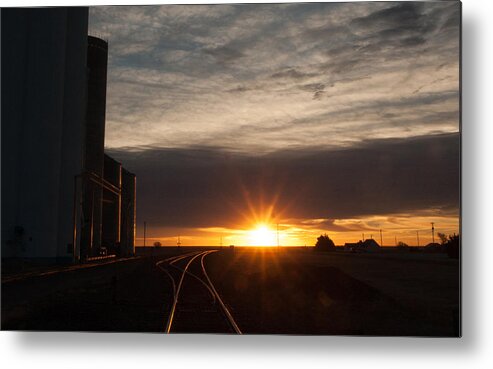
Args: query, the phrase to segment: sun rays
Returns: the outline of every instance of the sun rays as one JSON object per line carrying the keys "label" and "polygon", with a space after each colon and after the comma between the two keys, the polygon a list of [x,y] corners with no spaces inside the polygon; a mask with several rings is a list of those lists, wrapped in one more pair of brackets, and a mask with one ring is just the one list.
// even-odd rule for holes
{"label": "sun rays", "polygon": [[265,224],[259,224],[256,228],[248,232],[248,237],[249,241],[252,246],[273,246],[277,245],[277,241],[276,232],[271,229]]}

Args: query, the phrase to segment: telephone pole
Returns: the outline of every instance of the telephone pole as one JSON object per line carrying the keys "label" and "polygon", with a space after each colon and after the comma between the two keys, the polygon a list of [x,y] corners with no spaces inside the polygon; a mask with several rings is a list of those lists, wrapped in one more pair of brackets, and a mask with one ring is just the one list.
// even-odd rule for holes
{"label": "telephone pole", "polygon": [[279,252],[279,221],[277,224],[277,249]]}
{"label": "telephone pole", "polygon": [[181,246],[180,237],[179,235],[178,237],[177,246],[180,247]]}
{"label": "telephone pole", "polygon": [[434,238],[434,222],[431,222],[432,228],[432,241],[433,245],[435,243]]}
{"label": "telephone pole", "polygon": [[416,231],[417,237],[417,246],[419,247],[420,246],[419,235],[419,231]]}
{"label": "telephone pole", "polygon": [[380,234],[380,238],[381,242],[380,246],[383,246],[383,240],[382,233],[382,229],[379,230]]}
{"label": "telephone pole", "polygon": [[146,246],[146,223],[144,220],[144,249]]}

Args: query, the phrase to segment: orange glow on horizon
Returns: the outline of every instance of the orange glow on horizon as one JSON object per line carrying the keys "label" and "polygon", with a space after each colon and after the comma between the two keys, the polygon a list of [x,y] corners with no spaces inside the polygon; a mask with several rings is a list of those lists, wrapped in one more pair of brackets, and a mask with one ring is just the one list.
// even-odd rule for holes
{"label": "orange glow on horizon", "polygon": [[[419,215],[403,214],[377,215],[361,218],[333,219],[290,219],[268,218],[270,211],[264,216],[252,216],[245,220],[244,226],[232,227],[177,228],[157,227],[147,231],[146,246],[152,246],[155,241],[161,242],[162,246],[176,246],[179,234],[182,246],[277,246],[277,236],[279,236],[279,246],[314,246],[318,237],[326,232],[336,245],[342,246],[347,242],[356,242],[363,238],[372,238],[380,244],[381,242],[379,229],[382,229],[383,246],[395,246],[395,242],[404,242],[411,246],[417,246],[419,236],[419,246],[424,246],[432,241],[430,222],[435,222],[435,242],[439,242],[438,233],[450,234],[459,233],[459,217],[451,215],[447,216],[439,215],[432,211],[424,212]],[[143,230],[139,229],[136,245],[143,246]],[[338,230],[327,229],[327,224],[331,225]]]}

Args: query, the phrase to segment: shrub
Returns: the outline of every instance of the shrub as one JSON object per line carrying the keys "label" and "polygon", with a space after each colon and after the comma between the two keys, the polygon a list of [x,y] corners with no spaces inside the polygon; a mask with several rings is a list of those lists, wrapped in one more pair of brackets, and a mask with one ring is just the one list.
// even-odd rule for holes
{"label": "shrub", "polygon": [[315,250],[318,251],[334,251],[336,250],[334,242],[331,240],[327,234],[324,234],[317,238],[316,246],[315,244]]}
{"label": "shrub", "polygon": [[448,240],[445,244],[445,248],[446,252],[450,258],[458,259],[460,254],[460,236],[454,233],[453,235],[449,235],[449,239]]}

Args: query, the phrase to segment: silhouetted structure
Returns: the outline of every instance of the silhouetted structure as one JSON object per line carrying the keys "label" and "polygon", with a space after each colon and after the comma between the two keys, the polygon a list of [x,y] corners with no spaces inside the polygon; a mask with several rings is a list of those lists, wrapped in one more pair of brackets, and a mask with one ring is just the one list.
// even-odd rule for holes
{"label": "silhouetted structure", "polygon": [[103,211],[102,234],[102,245],[109,250],[113,254],[119,254],[121,218],[121,175],[122,165],[107,155],[104,155],[104,181],[107,184],[103,191],[103,198],[102,205]]}
{"label": "silhouetted structure", "polygon": [[371,252],[380,251],[380,245],[373,239],[366,239],[365,241],[361,241],[361,240],[356,243],[345,243],[344,247],[345,251],[356,252]]}
{"label": "silhouetted structure", "polygon": [[[88,95],[87,99],[84,173],[82,177],[82,193],[80,225],[81,232],[79,257],[84,260],[107,255],[130,256],[134,254],[135,246],[135,206],[136,186],[135,175],[125,170],[125,183],[122,179],[123,165],[104,153],[107,70],[108,46],[106,41],[88,35],[87,44]],[[122,196],[125,196],[125,203],[126,211],[122,213]],[[125,235],[122,248],[122,232]]]}
{"label": "silhouetted structure", "polygon": [[424,252],[433,253],[440,253],[445,251],[445,246],[435,242],[432,242],[424,246],[423,250]]}
{"label": "silhouetted structure", "polygon": [[[85,260],[108,253],[128,256],[134,254],[135,238],[135,175],[123,170],[120,164],[104,154],[106,94],[108,46],[106,41],[87,35],[88,8],[65,8],[1,9],[2,59],[2,257],[37,258],[76,260]],[[122,200],[126,208],[122,212]]]}
{"label": "silhouetted structure", "polygon": [[103,211],[102,207],[103,189],[101,183],[104,177],[104,144],[107,71],[108,45],[104,40],[89,36],[87,40],[87,89],[86,122],[84,153],[84,171],[89,175],[82,178],[82,211],[80,245],[80,255],[95,256],[99,254],[102,243],[102,221]]}
{"label": "silhouetted structure", "polygon": [[73,225],[74,177],[82,172],[86,99],[86,65],[88,8],[68,8],[24,9],[3,8],[1,12],[2,94],[1,128],[2,154],[2,257],[65,259],[73,258]]}
{"label": "silhouetted structure", "polygon": [[123,168],[122,169],[121,208],[121,231],[120,238],[121,256],[130,256],[134,254],[135,250],[136,222],[136,176]]}

